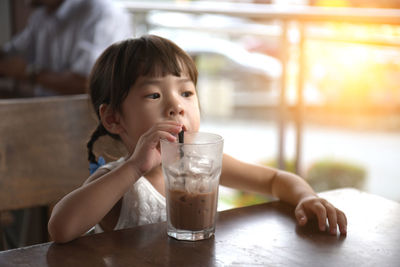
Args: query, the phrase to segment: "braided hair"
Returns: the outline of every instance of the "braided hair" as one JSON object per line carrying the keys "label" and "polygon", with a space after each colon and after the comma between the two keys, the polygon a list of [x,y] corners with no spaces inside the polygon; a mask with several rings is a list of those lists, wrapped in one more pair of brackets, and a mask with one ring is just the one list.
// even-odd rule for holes
{"label": "braided hair", "polygon": [[88,161],[91,163],[97,163],[96,157],[93,152],[93,146],[95,142],[98,138],[107,134],[107,132],[102,124],[100,123],[92,134],[90,139],[87,144],[88,154]]}
{"label": "braided hair", "polygon": [[114,44],[108,47],[100,56],[97,60],[91,72],[89,79],[89,92],[92,105],[99,120],[99,124],[92,134],[87,144],[88,154],[88,159],[90,163],[97,163],[93,150],[94,143],[102,136],[108,135],[117,140],[121,140],[119,136],[108,132],[101,123],[99,111],[100,105],[105,104],[114,111],[121,112],[121,107],[131,88],[140,76],[158,77],[162,77],[169,74],[180,77],[181,73],[186,73],[196,86],[198,73],[194,62],[189,55],[174,43],[164,38],[153,35],[146,35],[139,38],[133,39],[128,39]]}

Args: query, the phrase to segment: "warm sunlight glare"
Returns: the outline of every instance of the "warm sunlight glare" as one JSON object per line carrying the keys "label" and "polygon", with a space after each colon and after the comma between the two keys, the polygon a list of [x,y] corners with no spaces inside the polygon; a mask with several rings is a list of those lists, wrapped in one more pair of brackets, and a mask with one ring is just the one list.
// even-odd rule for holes
{"label": "warm sunlight glare", "polygon": [[[332,41],[309,40],[306,47],[308,70],[308,78],[321,92],[325,97],[325,104],[331,104],[343,106],[348,106],[395,105],[400,103],[399,80],[395,75],[400,69],[400,53],[396,47],[379,45],[344,42],[344,38],[362,40],[366,41],[383,40],[391,41],[399,39],[397,28],[390,26],[365,26],[342,24],[332,24],[328,26]],[[338,41],[334,40],[337,36]]]}

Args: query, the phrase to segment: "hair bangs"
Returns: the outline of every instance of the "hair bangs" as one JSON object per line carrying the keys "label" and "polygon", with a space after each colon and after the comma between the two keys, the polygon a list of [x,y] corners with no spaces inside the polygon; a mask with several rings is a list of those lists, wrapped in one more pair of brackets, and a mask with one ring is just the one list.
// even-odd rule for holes
{"label": "hair bangs", "polygon": [[173,75],[179,77],[183,74],[186,74],[193,82],[196,86],[197,80],[197,69],[191,57],[185,52],[171,41],[150,35],[140,38],[141,42],[131,59],[131,63],[127,70],[131,70],[130,74],[135,82],[139,76],[153,77],[163,77],[167,75]]}

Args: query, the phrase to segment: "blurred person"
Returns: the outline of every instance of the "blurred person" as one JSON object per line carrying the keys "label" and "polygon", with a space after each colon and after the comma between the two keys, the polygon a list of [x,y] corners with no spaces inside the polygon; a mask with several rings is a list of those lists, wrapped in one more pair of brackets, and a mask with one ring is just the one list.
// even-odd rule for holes
{"label": "blurred person", "polygon": [[14,37],[2,47],[0,59],[0,76],[24,82],[33,85],[33,96],[44,96],[66,94],[77,94],[85,92],[86,84],[89,73],[95,61],[102,51],[111,44],[119,40],[131,37],[132,33],[129,17],[110,0],[31,0],[30,5],[35,8],[25,29]]}

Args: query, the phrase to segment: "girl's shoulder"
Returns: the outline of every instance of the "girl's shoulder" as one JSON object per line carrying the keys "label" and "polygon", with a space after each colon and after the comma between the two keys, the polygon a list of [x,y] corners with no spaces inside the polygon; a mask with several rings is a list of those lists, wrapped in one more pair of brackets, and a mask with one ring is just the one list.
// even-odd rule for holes
{"label": "girl's shoulder", "polygon": [[123,157],[121,157],[121,158],[115,161],[110,162],[103,165],[97,168],[97,170],[91,175],[89,177],[84,183],[83,185],[85,185],[97,179],[111,171],[124,163],[126,159]]}
{"label": "girl's shoulder", "polygon": [[123,164],[123,163],[127,160],[123,157],[119,158],[118,160],[107,163],[103,165],[98,168],[99,170],[104,169],[108,170],[109,171],[113,170],[114,169]]}

